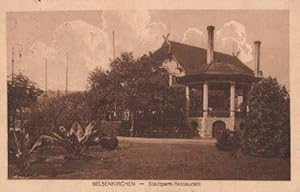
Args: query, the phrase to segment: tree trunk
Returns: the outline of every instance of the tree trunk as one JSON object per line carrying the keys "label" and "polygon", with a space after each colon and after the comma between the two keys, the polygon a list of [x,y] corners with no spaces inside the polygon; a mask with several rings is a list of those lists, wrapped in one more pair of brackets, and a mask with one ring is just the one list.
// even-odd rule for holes
{"label": "tree trunk", "polygon": [[12,123],[11,121],[12,125],[11,123],[12,127],[16,128],[15,127],[15,115],[16,111],[13,107],[12,111],[12,115],[11,113],[12,117]]}
{"label": "tree trunk", "polygon": [[20,128],[23,132],[24,125],[23,127],[24,123],[23,112],[23,107],[21,107],[20,110]]}
{"label": "tree trunk", "polygon": [[130,130],[130,136],[133,137],[134,135],[134,125],[135,121],[134,120],[134,116],[135,112],[132,110],[131,109],[130,114],[131,125]]}

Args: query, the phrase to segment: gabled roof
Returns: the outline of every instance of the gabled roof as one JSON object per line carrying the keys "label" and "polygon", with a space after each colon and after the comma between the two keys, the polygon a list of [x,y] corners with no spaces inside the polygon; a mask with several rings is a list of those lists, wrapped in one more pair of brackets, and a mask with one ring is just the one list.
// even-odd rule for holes
{"label": "gabled roof", "polygon": [[166,41],[162,46],[162,47],[153,53],[153,57],[157,59],[163,60],[174,56],[178,62],[182,67],[186,73],[186,75],[213,74],[225,74],[229,75],[232,74],[241,75],[254,76],[254,72],[247,66],[243,63],[235,56],[215,51],[214,52],[214,60],[211,64],[207,64],[207,50],[202,48],[197,47],[172,41]]}

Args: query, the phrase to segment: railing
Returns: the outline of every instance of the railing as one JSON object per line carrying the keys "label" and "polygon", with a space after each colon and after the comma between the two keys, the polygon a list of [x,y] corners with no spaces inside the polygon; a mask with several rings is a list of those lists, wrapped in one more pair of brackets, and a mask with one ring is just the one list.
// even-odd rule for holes
{"label": "railing", "polygon": [[208,116],[211,117],[229,117],[230,115],[230,111],[226,110],[211,110],[213,111],[208,111]]}
{"label": "railing", "polygon": [[235,112],[235,116],[239,118],[243,118],[246,117],[247,113],[248,112],[243,111],[245,112]]}
{"label": "railing", "polygon": [[191,110],[189,113],[189,117],[202,117],[203,115],[203,111],[201,110]]}
{"label": "railing", "polygon": [[[230,111],[228,110],[209,110],[208,113],[208,117],[230,117]],[[203,111],[198,110],[194,110],[189,112],[189,117],[203,117]],[[247,113],[245,112],[240,112],[236,111],[235,113],[235,117],[237,117],[241,118],[246,117]]]}
{"label": "railing", "polygon": [[[208,111],[208,116],[211,117],[229,117],[230,113],[229,111],[223,110],[211,110],[213,111]],[[194,110],[189,112],[189,117],[203,117],[203,111],[201,110],[202,111],[198,110],[199,111]]]}

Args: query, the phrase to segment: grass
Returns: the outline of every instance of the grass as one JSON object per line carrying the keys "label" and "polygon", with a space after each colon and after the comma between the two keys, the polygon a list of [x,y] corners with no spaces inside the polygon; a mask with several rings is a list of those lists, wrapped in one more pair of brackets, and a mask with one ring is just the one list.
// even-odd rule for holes
{"label": "grass", "polygon": [[51,154],[47,153],[47,158],[45,152],[35,154],[32,162],[34,162],[28,171],[31,179],[127,179],[158,179],[199,180],[213,180],[217,179],[222,180],[231,180],[235,179],[246,180],[290,180],[290,159],[268,158],[262,158],[250,156],[245,156],[241,154],[235,159],[230,152],[219,151],[212,143],[193,143],[187,144],[181,143],[177,144],[163,143],[142,143],[126,141],[121,141],[117,150],[113,151],[106,151],[99,147],[91,147],[88,152],[89,158],[85,160],[64,159],[64,151],[60,148],[55,148],[51,150]]}

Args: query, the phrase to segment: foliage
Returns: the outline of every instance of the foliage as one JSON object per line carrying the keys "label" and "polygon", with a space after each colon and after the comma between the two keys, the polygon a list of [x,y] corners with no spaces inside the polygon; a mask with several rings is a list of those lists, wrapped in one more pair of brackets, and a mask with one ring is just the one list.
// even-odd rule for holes
{"label": "foliage", "polygon": [[29,143],[29,133],[25,133],[19,130],[11,129],[9,133],[9,141],[11,147],[9,151],[9,156],[10,164],[15,163],[17,167],[17,171],[14,175],[26,176],[28,168],[30,168],[32,162],[30,160],[33,153],[35,151],[39,148],[45,146],[49,146],[53,145],[57,146],[61,146],[67,151],[71,158],[82,158],[86,157],[85,153],[89,146],[94,145],[100,145],[104,148],[110,150],[116,149],[118,145],[118,141],[116,137],[107,136],[98,129],[96,125],[98,121],[92,121],[84,130],[77,121],[75,121],[69,131],[62,126],[59,127],[58,131],[54,131],[49,134],[40,136],[31,147]]}
{"label": "foliage", "polygon": [[33,138],[37,139],[41,134],[48,134],[55,130],[62,125],[66,127],[71,127],[71,126],[75,120],[86,126],[89,121],[93,120],[90,114],[91,114],[89,109],[87,105],[87,92],[72,92],[66,95],[55,97],[49,97],[46,95],[40,98],[39,99],[36,107],[32,110],[29,121],[25,125],[27,129],[33,137]]}
{"label": "foliage", "polygon": [[229,151],[236,150],[240,147],[240,137],[238,132],[234,131],[233,131],[226,129],[222,134],[221,136],[217,141],[216,147],[221,150],[225,151]]}
{"label": "foliage", "polygon": [[9,163],[12,164],[16,165],[16,175],[24,175],[25,173],[25,169],[27,166],[28,160],[28,156],[25,154],[27,154],[29,150],[30,142],[29,133],[25,133],[24,129],[22,130],[20,129],[10,128],[8,134],[8,153]]}
{"label": "foliage", "polygon": [[36,102],[38,98],[43,92],[43,91],[36,86],[29,78],[28,78],[21,73],[17,75],[13,75],[13,80],[8,80],[7,83],[8,105],[8,125],[10,126],[14,126],[16,116],[18,110],[20,114],[20,118],[23,118],[22,114],[24,113],[26,109],[29,109],[33,107],[33,106]]}
{"label": "foliage", "polygon": [[279,84],[275,78],[268,77],[268,78],[263,79],[253,87],[249,102],[249,112],[246,119],[245,128],[243,135],[242,150],[246,153],[270,157],[280,156],[281,157],[288,157],[290,153],[290,102],[289,95],[285,87]]}
{"label": "foliage", "polygon": [[115,137],[102,137],[100,141],[101,146],[109,150],[113,150],[117,148],[119,142],[117,138]]}
{"label": "foliage", "polygon": [[[81,154],[82,144],[74,138],[74,134],[71,134],[66,128],[63,133],[59,127],[71,127],[74,121],[78,121],[82,125],[86,127],[91,120],[97,119],[101,120],[105,119],[108,112],[120,114],[123,112],[129,112],[131,120],[130,125],[135,135],[144,135],[145,129],[151,130],[155,129],[156,133],[160,133],[172,130],[177,133],[178,129],[175,124],[166,129],[166,119],[173,118],[172,121],[176,121],[182,117],[184,102],[184,89],[181,87],[168,87],[168,74],[161,67],[161,63],[155,62],[147,55],[135,59],[131,53],[124,53],[112,62],[110,71],[103,71],[99,69],[92,71],[88,80],[90,84],[90,90],[82,92],[71,92],[65,95],[49,96],[47,93],[41,96],[42,91],[35,86],[28,78],[20,74],[14,78],[14,81],[8,81],[8,96],[10,113],[27,109],[28,116],[24,124],[21,137],[16,140],[13,139],[15,130],[11,132],[9,141],[11,142],[12,152],[12,157],[21,156],[17,158],[23,168],[28,156],[35,148],[45,144],[56,144],[64,146],[70,153]],[[87,145],[94,142],[94,138],[101,145],[109,149],[114,149],[119,144],[115,137],[103,134],[102,138],[91,136],[91,140],[87,141]],[[111,130],[111,124],[106,126]],[[33,146],[30,151],[28,146]],[[26,134],[28,139],[24,140]],[[23,147],[25,142],[27,147]],[[105,123],[101,126],[105,127]]]}
{"label": "foliage", "polygon": [[53,132],[49,135],[43,135],[38,139],[29,152],[30,154],[37,148],[44,145],[60,145],[66,148],[68,152],[69,152],[76,156],[80,157],[84,152],[88,146],[92,145],[99,144],[105,148],[110,149],[114,149],[118,146],[118,141],[116,137],[107,136],[97,127],[98,121],[92,121],[83,129],[79,123],[75,121],[72,126],[69,130],[66,129],[61,125],[58,132]]}
{"label": "foliage", "polygon": [[165,70],[161,68],[161,64],[152,60],[149,56],[145,55],[139,58],[135,59],[131,53],[123,53],[120,57],[114,60],[111,64],[111,70],[106,72],[96,69],[90,74],[89,81],[91,86],[89,104],[94,112],[99,114],[106,115],[103,113],[110,111],[116,111],[120,112],[125,111],[130,111],[130,117],[131,121],[130,126],[136,136],[143,129],[143,125],[138,125],[138,120],[142,120],[143,123],[149,125],[151,130],[151,122],[158,122],[162,119],[166,119],[166,114],[174,114],[182,112],[184,99],[183,89],[178,87],[174,88],[168,86],[168,75]]}
{"label": "foliage", "polygon": [[162,79],[161,72],[160,68],[151,63],[149,58],[145,56],[136,60],[133,57],[131,53],[123,53],[120,58],[118,58],[111,63],[111,72],[102,72],[101,70],[97,69],[91,73],[89,80],[93,91],[95,92],[99,101],[95,103],[111,105],[117,102],[121,107],[127,108],[131,110],[139,109],[147,106],[147,108],[152,108],[160,98],[160,95],[156,92],[167,86],[166,81]]}
{"label": "foliage", "polygon": [[[28,151],[28,147],[30,146],[30,135],[28,131],[24,126],[27,115],[34,109],[37,102],[39,96],[44,92],[35,85],[29,78],[20,73],[17,75],[13,75],[12,78],[7,80],[8,111],[8,152],[10,163],[14,162],[17,167],[17,174],[22,174],[26,166],[27,160],[27,156],[25,155]],[[21,122],[17,126],[16,122]]]}

